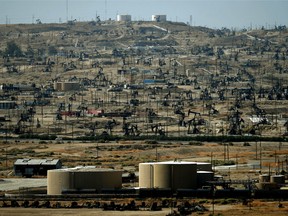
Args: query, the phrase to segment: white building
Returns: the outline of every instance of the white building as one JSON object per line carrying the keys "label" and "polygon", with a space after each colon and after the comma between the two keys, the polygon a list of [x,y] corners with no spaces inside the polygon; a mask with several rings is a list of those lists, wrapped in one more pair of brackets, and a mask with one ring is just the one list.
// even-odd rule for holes
{"label": "white building", "polygon": [[129,22],[132,20],[131,15],[117,15],[117,21],[122,22],[120,21]]}
{"label": "white building", "polygon": [[152,15],[152,21],[159,22],[163,22],[167,21],[167,16],[165,15]]}

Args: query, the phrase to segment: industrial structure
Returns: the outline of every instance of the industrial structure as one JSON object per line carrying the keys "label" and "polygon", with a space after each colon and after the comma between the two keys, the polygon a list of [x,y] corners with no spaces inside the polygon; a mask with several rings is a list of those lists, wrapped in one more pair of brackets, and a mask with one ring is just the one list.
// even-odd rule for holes
{"label": "industrial structure", "polygon": [[262,190],[279,189],[280,187],[285,185],[285,175],[281,175],[281,174],[278,175],[262,174],[260,175],[259,176],[259,182],[255,184],[257,188]]}
{"label": "industrial structure", "polygon": [[54,82],[54,89],[57,91],[64,91],[62,92],[71,91],[76,91],[80,90],[80,83],[78,82]]}
{"label": "industrial structure", "polygon": [[15,101],[0,101],[0,109],[14,109],[18,106],[17,105]]}
{"label": "industrial structure", "polygon": [[118,170],[99,168],[94,167],[96,166],[78,166],[80,167],[62,169],[52,170],[48,170],[47,181],[47,195],[60,195],[66,191],[77,191],[80,193],[84,190],[95,190],[95,192],[101,192],[102,189],[118,189],[122,187],[122,171]]}
{"label": "industrial structure", "polygon": [[132,20],[131,15],[117,15],[117,21],[120,22],[130,22]]}
{"label": "industrial structure", "polygon": [[179,189],[195,189],[199,186],[203,185],[208,181],[213,180],[214,175],[212,171],[212,165],[209,163],[202,163],[182,161],[168,161],[166,162],[139,163],[139,188],[151,188],[170,189],[175,191]]}
{"label": "industrial structure", "polygon": [[60,169],[62,166],[62,162],[58,159],[17,159],[15,163],[14,164],[14,172],[16,176],[20,176],[31,177],[34,175],[38,175],[45,176],[47,175],[47,171],[53,169]]}
{"label": "industrial structure", "polygon": [[167,20],[167,16],[165,15],[152,15],[152,21],[157,22],[166,22]]}

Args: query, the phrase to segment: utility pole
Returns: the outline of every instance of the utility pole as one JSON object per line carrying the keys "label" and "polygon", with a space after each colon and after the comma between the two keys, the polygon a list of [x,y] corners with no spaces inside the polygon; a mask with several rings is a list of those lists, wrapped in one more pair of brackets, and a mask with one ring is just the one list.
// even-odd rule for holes
{"label": "utility pole", "polygon": [[8,157],[7,148],[8,142],[7,131],[8,133],[7,122],[6,124],[5,135],[6,139],[5,143],[6,147],[5,150],[6,156],[5,154],[5,159],[6,169],[8,166]]}
{"label": "utility pole", "polygon": [[107,19],[107,0],[105,0],[105,22]]}
{"label": "utility pole", "polygon": [[262,144],[260,139],[260,172],[262,169]]}
{"label": "utility pole", "polygon": [[68,0],[66,0],[66,20],[68,23]]}
{"label": "utility pole", "polygon": [[258,141],[255,142],[256,150],[256,160],[258,160],[258,151],[257,147],[258,145]]}

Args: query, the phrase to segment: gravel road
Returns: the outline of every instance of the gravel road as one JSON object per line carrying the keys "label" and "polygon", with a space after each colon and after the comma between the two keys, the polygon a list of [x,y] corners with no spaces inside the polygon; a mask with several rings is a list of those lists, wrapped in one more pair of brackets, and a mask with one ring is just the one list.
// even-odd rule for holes
{"label": "gravel road", "polygon": [[34,187],[43,187],[47,186],[47,178],[3,178],[5,179],[0,179],[0,191],[4,191],[17,190],[20,188],[25,187],[29,187],[27,188]]}

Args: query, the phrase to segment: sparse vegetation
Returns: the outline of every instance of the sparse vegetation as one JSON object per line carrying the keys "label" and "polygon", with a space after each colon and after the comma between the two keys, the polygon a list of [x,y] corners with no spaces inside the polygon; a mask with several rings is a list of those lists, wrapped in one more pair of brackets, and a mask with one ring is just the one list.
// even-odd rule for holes
{"label": "sparse vegetation", "polygon": [[[95,165],[103,167],[127,167],[134,172],[138,172],[138,163],[152,161],[178,160],[207,161],[212,162],[214,166],[243,165],[231,170],[225,168],[214,171],[225,178],[237,179],[258,178],[258,165],[260,161],[260,140],[261,148],[262,173],[268,170],[268,167],[278,168],[275,159],[284,162],[287,154],[287,107],[288,103],[287,86],[287,29],[281,26],[274,29],[250,30],[237,31],[232,29],[211,29],[204,27],[189,26],[184,23],[167,22],[158,24],[147,22],[116,23],[112,21],[103,25],[96,22],[73,22],[59,24],[13,25],[0,25],[1,35],[0,50],[1,84],[0,95],[3,101],[16,101],[17,109],[0,110],[1,176],[6,177],[13,168],[13,163],[16,159],[28,157],[39,158],[60,158],[65,166],[71,167],[79,165]],[[73,87],[73,92],[54,88],[54,82],[65,81],[79,83],[79,88]],[[219,199],[213,204],[238,207],[238,199]],[[49,205],[59,207],[69,206],[60,200]],[[81,207],[82,201],[68,203],[70,207]],[[268,203],[262,202],[257,210],[263,214],[266,210],[260,209]],[[211,206],[212,201],[203,199],[201,203]],[[163,201],[163,205],[167,206],[168,200]],[[166,33],[160,28],[169,29]],[[152,204],[158,200],[149,200]],[[213,215],[222,215],[218,211]],[[253,209],[258,205],[253,202]],[[283,144],[280,151],[279,142]],[[240,215],[248,213],[243,210]],[[229,150],[224,151],[225,145]],[[34,205],[41,205],[35,201]]]}

